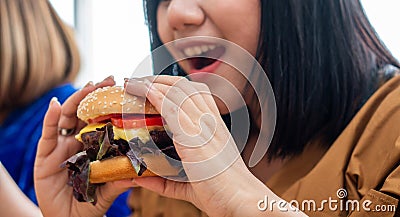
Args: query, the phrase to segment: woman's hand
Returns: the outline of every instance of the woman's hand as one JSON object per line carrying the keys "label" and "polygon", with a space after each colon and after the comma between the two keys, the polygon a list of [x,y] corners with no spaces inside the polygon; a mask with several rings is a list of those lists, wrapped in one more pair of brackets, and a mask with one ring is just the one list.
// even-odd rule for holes
{"label": "woman's hand", "polygon": [[220,116],[218,109],[208,88],[205,84],[193,82],[181,77],[165,76],[158,76],[131,80],[126,83],[126,91],[131,94],[146,97],[156,108],[166,121],[173,135],[173,140],[189,180],[189,182],[178,182],[158,177],[136,178],[135,183],[168,197],[186,200],[191,202],[211,216],[253,216],[264,213],[257,210],[257,202],[263,199],[267,193],[271,199],[277,198],[266,186],[250,173],[242,159],[234,141]]}
{"label": "woman's hand", "polygon": [[[59,167],[67,159],[82,149],[81,145],[74,137],[74,133],[78,132],[85,124],[76,117],[77,108],[81,100],[89,93],[100,87],[116,85],[113,78],[109,77],[100,83],[95,85],[89,83],[82,89],[73,94],[61,107],[57,99],[52,99],[45,117],[43,127],[43,133],[38,145],[38,149],[34,169],[34,173],[35,187],[39,206],[44,216],[81,216],[88,217],[103,216],[117,196],[125,191],[132,186],[132,181],[120,181],[105,184],[97,189],[97,194],[98,200],[95,206],[89,203],[78,202],[73,196],[73,191],[71,186],[67,185],[68,179],[68,171]],[[59,135],[59,129],[72,129],[64,131],[64,135]]]}

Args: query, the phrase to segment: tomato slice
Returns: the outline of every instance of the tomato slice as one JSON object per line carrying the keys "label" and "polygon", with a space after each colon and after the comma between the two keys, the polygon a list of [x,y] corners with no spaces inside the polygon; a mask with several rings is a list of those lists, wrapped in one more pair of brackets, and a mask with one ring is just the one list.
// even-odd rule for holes
{"label": "tomato slice", "polygon": [[109,115],[100,116],[96,118],[92,119],[90,119],[88,120],[89,124],[96,123],[102,123],[107,122],[112,118],[119,118],[117,117],[121,118],[122,115],[120,114],[107,114]]}
{"label": "tomato slice", "polygon": [[163,126],[163,120],[161,116],[151,116],[143,118],[143,116],[135,117],[136,116],[132,116],[130,117],[123,117],[125,118],[119,117],[111,117],[111,121],[114,126],[121,128],[129,129],[140,128],[151,126]]}

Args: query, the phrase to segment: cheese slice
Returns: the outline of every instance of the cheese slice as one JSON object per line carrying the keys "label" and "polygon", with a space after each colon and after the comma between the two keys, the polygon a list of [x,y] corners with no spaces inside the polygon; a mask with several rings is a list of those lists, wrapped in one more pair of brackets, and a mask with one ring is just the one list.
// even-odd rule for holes
{"label": "cheese slice", "polygon": [[96,131],[96,128],[100,128],[106,125],[106,123],[97,123],[93,124],[90,124],[81,129],[81,130],[76,136],[75,134],[75,139],[76,139],[81,142],[82,142],[81,136],[82,134],[94,131]]}
{"label": "cheese slice", "polygon": [[[145,143],[150,140],[150,136],[149,131],[156,130],[164,130],[164,126],[150,126],[141,128],[133,129],[127,129],[119,128],[113,125],[114,137],[115,140],[119,139],[123,139],[127,141],[128,141],[136,137],[140,137],[138,138],[144,143]],[[105,126],[107,124],[105,123],[97,123],[93,124],[90,124],[83,128],[75,137],[78,141],[82,142],[81,135],[89,132],[96,131],[97,128],[101,128]]]}

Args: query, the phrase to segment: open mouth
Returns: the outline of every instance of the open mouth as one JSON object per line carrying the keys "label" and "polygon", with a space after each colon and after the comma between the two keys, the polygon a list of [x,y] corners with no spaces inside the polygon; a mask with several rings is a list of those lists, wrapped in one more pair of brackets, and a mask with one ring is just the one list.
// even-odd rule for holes
{"label": "open mouth", "polygon": [[[219,60],[225,52],[225,48],[222,46],[218,46],[213,45],[209,46],[205,46],[190,48],[184,50],[185,55],[189,57],[188,60],[193,71],[196,72],[211,72],[215,70],[219,64],[220,62]],[[195,57],[190,57],[190,56],[194,56]],[[200,50],[199,48],[201,48],[201,52]]]}
{"label": "open mouth", "polygon": [[218,60],[210,58],[202,57],[197,57],[193,58],[189,58],[190,63],[192,67],[193,68],[200,71],[210,65],[211,65],[217,61]]}

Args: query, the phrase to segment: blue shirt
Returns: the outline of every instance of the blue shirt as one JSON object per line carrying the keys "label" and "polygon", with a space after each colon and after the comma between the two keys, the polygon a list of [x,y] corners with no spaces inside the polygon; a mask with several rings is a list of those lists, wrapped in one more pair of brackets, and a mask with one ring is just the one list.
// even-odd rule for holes
{"label": "blue shirt", "polygon": [[[4,166],[21,189],[33,202],[37,204],[36,196],[34,191],[33,176],[33,167],[35,159],[37,147],[37,144],[41,136],[43,121],[49,103],[52,97],[57,97],[61,104],[72,94],[77,90],[70,84],[66,84],[55,88],[51,90],[29,105],[12,111],[0,126],[0,137],[2,141],[0,144],[0,161]],[[127,200],[128,192],[126,192],[118,197],[107,213],[107,217],[119,217],[128,216],[130,213],[126,200]]]}

